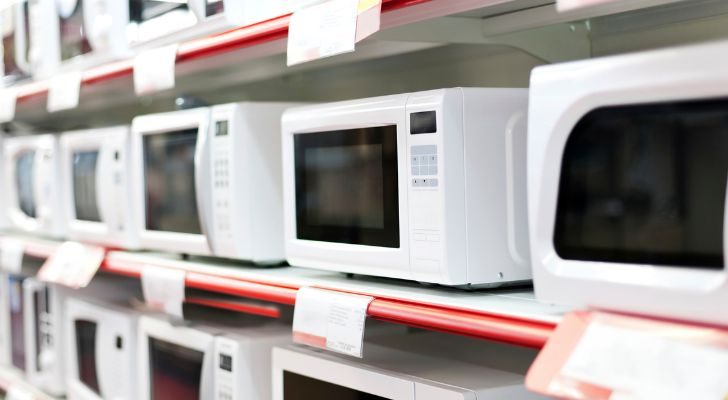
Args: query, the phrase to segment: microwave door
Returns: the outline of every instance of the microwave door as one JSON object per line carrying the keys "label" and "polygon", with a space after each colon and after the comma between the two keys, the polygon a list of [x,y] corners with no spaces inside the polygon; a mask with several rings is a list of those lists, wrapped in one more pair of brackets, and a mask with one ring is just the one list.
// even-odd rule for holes
{"label": "microwave door", "polygon": [[212,255],[216,254],[215,247],[214,230],[211,225],[213,210],[210,165],[211,152],[210,145],[210,126],[206,120],[200,124],[200,128],[198,132],[197,141],[194,160],[195,164],[195,182],[198,212],[202,233],[206,238],[209,250]]}

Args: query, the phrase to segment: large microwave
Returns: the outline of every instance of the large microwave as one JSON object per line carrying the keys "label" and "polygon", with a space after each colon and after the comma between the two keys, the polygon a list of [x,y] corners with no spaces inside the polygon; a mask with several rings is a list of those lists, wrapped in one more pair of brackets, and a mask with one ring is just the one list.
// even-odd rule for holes
{"label": "large microwave", "polygon": [[453,88],[302,107],[288,110],[283,117],[284,205],[286,258],[291,265],[457,286],[496,286],[530,280],[531,276],[526,208],[526,123],[527,91],[523,89]]}
{"label": "large microwave", "polygon": [[1,68],[3,77],[2,84],[7,86],[28,77],[30,70],[28,63],[28,27],[24,15],[27,15],[27,10],[28,5],[27,1],[18,1],[0,6],[0,29],[2,33],[2,44],[1,42],[3,56]]}
{"label": "large microwave", "polygon": [[65,394],[65,384],[63,372],[64,348],[62,344],[62,332],[64,308],[62,300],[63,296],[61,289],[55,285],[39,281],[35,278],[27,278],[23,282],[25,338],[25,367],[26,377],[29,383],[54,396],[61,396]]}
{"label": "large microwave", "polygon": [[728,41],[632,54],[536,68],[531,77],[528,156],[531,241],[536,295],[545,301],[728,325],[728,314],[724,305],[728,300],[728,197],[726,189],[728,171],[728,64],[724,58],[714,56],[728,50]]}
{"label": "large microwave", "polygon": [[128,172],[131,168],[131,140],[128,126],[115,127],[63,133],[61,137],[61,169],[64,190],[63,203],[69,238],[120,248],[134,248],[138,247],[132,209],[133,205]]}
{"label": "large microwave", "polygon": [[136,371],[137,367],[136,358],[137,353],[136,340],[138,312],[131,309],[91,300],[70,297],[66,300],[65,322],[64,331],[66,355],[65,364],[65,376],[67,387],[66,397],[70,400],[100,400],[104,399],[125,400],[133,400],[137,398]]}
{"label": "large microwave", "polygon": [[437,356],[400,350],[396,347],[367,343],[364,358],[360,360],[346,357],[315,349],[298,346],[278,347],[273,350],[273,400],[344,399],[434,400],[511,399],[539,399],[544,398],[528,392],[524,385],[524,375],[491,368],[486,366],[453,359],[441,355]]}
{"label": "large microwave", "polygon": [[4,159],[5,189],[4,194],[7,207],[7,213],[10,224],[13,228],[30,233],[59,237],[65,233],[65,220],[63,212],[61,189],[62,191],[59,157],[59,142],[56,136],[49,134],[17,137],[9,137],[4,140]]}
{"label": "large microwave", "polygon": [[132,125],[132,138],[134,197],[134,206],[137,213],[136,222],[142,247],[188,254],[211,255],[225,258],[249,260],[260,264],[280,262],[284,260],[280,145],[280,115],[289,104],[281,103],[238,103],[168,113],[142,116],[135,118]]}
{"label": "large microwave", "polygon": [[271,348],[290,342],[290,326],[278,323],[261,323],[255,318],[256,323],[243,327],[179,326],[166,321],[143,315],[139,320],[138,341],[138,394],[136,398],[142,400],[192,399],[209,400],[217,399],[246,400],[266,400],[271,398]]}

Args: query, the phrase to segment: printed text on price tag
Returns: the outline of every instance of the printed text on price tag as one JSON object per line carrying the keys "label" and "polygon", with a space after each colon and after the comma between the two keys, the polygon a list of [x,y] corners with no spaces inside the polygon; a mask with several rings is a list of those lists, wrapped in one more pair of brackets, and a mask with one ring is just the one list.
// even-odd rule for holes
{"label": "printed text on price tag", "polygon": [[308,287],[302,287],[297,293],[293,325],[293,337],[296,342],[362,358],[363,348],[363,339],[367,309],[373,298],[369,296],[350,294]]}
{"label": "printed text on price tag", "polygon": [[102,247],[79,243],[80,242],[67,241],[60,245],[56,251],[49,257],[38,272],[38,278],[42,281],[56,283],[76,289],[86,287],[91,281],[100,267],[105,257],[105,249]]}

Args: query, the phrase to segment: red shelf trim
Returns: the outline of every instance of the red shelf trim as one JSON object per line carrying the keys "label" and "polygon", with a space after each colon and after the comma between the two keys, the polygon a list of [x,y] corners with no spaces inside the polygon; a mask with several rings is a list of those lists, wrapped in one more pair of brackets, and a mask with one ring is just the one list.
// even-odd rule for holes
{"label": "red shelf trim", "polygon": [[[286,15],[251,25],[237,28],[216,35],[181,43],[177,52],[177,63],[181,63],[211,56],[221,53],[258,45],[287,37],[290,15]],[[130,75],[133,73],[133,60],[122,60],[85,70],[82,77],[82,86],[94,84]],[[38,81],[23,84],[17,88],[17,101],[20,102],[36,96],[42,96],[47,94],[49,85],[48,81]],[[412,6],[433,0],[382,0],[382,13]]]}

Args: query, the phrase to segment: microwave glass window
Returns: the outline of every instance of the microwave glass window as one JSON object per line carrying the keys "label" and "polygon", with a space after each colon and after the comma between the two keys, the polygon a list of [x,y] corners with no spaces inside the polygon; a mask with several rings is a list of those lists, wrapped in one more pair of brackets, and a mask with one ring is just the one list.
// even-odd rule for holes
{"label": "microwave glass window", "polygon": [[16,161],[16,186],[18,198],[18,204],[21,211],[29,217],[36,218],[36,207],[34,186],[35,166],[35,151],[28,151],[20,155]]}
{"label": "microwave glass window", "polygon": [[564,150],[558,198],[554,243],[557,253],[565,259],[719,269],[724,267],[723,230],[728,170],[728,99],[613,107],[597,109],[586,115],[574,128]]}
{"label": "microwave glass window", "polygon": [[75,152],[73,155],[73,163],[72,167],[73,177],[73,187],[75,215],[77,220],[100,222],[101,220],[97,203],[96,182],[96,170],[99,152],[97,151],[86,151],[82,152]]}
{"label": "microwave glass window", "polygon": [[397,155],[397,125],[379,127],[300,134],[294,135],[296,193],[297,235],[298,239],[398,248],[400,243],[399,228],[398,174]]}
{"label": "microwave glass window", "polygon": [[208,17],[224,13],[224,0],[205,0],[206,6],[206,17]]}
{"label": "microwave glass window", "polygon": [[144,156],[146,229],[151,230],[195,234],[201,234],[201,230],[197,207],[195,181],[195,164],[194,160],[198,129],[193,129],[186,130],[144,135]]}
{"label": "microwave glass window", "polygon": [[202,368],[204,353],[161,340],[149,337],[150,380],[151,400],[196,400],[200,398],[200,386],[202,374]]}
{"label": "microwave glass window", "polygon": [[88,53],[92,50],[89,42],[88,42],[83,19],[83,0],[76,0],[75,7],[67,12],[70,12],[66,15],[61,14],[59,24],[60,28],[61,50],[61,54],[62,60],[68,60],[74,57]]}
{"label": "microwave glass window", "polygon": [[25,371],[25,337],[24,314],[24,306],[23,285],[24,277],[14,276],[8,276],[9,291],[8,296],[9,303],[11,346],[11,361],[13,366],[21,370]]}
{"label": "microwave glass window", "polygon": [[145,22],[171,12],[188,12],[188,6],[187,1],[173,0],[129,0],[130,21],[138,23]]}
{"label": "microwave glass window", "polygon": [[20,78],[24,75],[17,63],[15,54],[16,50],[15,46],[16,34],[15,14],[17,5],[6,7],[2,10],[0,25],[2,32],[3,63],[5,79],[9,82],[11,82]]}
{"label": "microwave glass window", "polygon": [[76,348],[76,355],[78,371],[78,376],[81,382],[89,389],[101,397],[96,366],[97,365],[96,356],[96,343],[97,323],[86,320],[75,320],[74,324]]}
{"label": "microwave glass window", "polygon": [[283,391],[285,400],[308,400],[312,399],[323,400],[392,400],[387,398],[370,394],[327,382],[290,372],[291,371],[284,371],[283,376]]}

